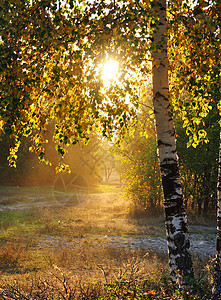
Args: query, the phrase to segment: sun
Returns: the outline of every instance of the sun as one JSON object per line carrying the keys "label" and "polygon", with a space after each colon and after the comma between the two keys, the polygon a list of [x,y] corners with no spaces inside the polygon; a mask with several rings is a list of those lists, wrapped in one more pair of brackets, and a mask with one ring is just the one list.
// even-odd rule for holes
{"label": "sun", "polygon": [[118,72],[119,64],[117,61],[111,59],[109,60],[108,60],[104,63],[102,73],[102,77],[104,84],[105,85],[109,85],[111,81],[116,80],[118,76]]}

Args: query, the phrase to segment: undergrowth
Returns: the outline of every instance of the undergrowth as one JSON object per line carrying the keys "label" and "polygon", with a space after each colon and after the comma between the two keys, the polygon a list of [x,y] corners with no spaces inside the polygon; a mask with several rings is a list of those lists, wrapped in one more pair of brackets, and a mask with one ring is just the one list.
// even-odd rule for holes
{"label": "undergrowth", "polygon": [[0,294],[1,299],[51,299],[124,299],[175,299],[186,300],[188,299],[203,300],[211,299],[209,285],[205,282],[194,282],[194,288],[191,293],[188,288],[183,291],[174,291],[171,282],[170,282],[168,270],[160,266],[159,269],[155,269],[154,272],[141,277],[137,275],[137,270],[133,270],[130,274],[125,274],[121,271],[118,276],[109,282],[97,281],[90,281],[86,282],[78,281],[73,274],[65,273],[60,268],[55,268],[51,272],[51,274],[47,274],[43,277],[37,276],[36,275],[28,276],[21,281],[15,280],[10,282],[6,281],[1,283]]}
{"label": "undergrowth", "polygon": [[[211,282],[209,279],[212,272],[210,262],[197,259],[195,261],[195,269],[198,270],[197,276],[195,281],[190,282],[188,287],[182,291],[174,290],[170,278],[169,269],[161,262],[157,256],[147,253],[144,256],[141,252],[124,250],[107,254],[109,250],[105,249],[99,253],[101,256],[100,260],[92,261],[87,264],[91,270],[84,270],[84,275],[80,273],[78,268],[86,268],[87,262],[86,261],[90,256],[84,258],[85,261],[79,262],[74,266],[73,262],[75,258],[70,259],[61,268],[58,261],[52,258],[46,269],[27,271],[23,274],[15,271],[14,276],[9,276],[6,269],[2,274],[2,278],[0,284],[0,299],[6,300],[13,299],[44,299],[52,300],[67,299],[71,300],[78,299],[140,299],[169,299],[186,300],[190,299],[201,300],[207,300],[211,299]],[[112,256],[113,261],[111,265],[109,260]],[[104,255],[106,252],[107,257],[106,262]],[[199,264],[202,271],[203,272],[199,272]]]}

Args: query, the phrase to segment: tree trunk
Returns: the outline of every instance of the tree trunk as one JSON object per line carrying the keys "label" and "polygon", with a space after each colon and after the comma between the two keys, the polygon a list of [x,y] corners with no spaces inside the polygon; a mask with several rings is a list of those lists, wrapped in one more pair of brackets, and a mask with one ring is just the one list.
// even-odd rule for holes
{"label": "tree trunk", "polygon": [[219,297],[221,294],[221,131],[220,133],[220,141],[219,160],[218,175],[217,194],[217,230],[216,249],[215,267],[214,278],[215,276],[213,291],[213,299],[220,299]]}
{"label": "tree trunk", "polygon": [[204,175],[203,180],[204,191],[202,196],[203,204],[202,213],[204,217],[207,217],[208,215],[209,203],[211,198],[210,195],[211,193],[210,188],[212,180],[211,181],[212,174],[212,170],[208,167],[210,166],[205,165]]}
{"label": "tree trunk", "polygon": [[158,31],[153,34],[152,68],[153,84],[153,103],[155,114],[158,149],[164,196],[164,201],[166,222],[166,227],[169,261],[172,280],[176,287],[181,288],[187,283],[186,278],[193,278],[193,271],[191,257],[189,249],[190,248],[187,219],[184,209],[182,193],[178,165],[178,159],[176,150],[175,133],[174,124],[171,115],[171,109],[169,99],[168,66],[166,30],[166,0],[153,0],[153,7],[159,15],[159,20]]}
{"label": "tree trunk", "polygon": [[198,211],[197,212],[198,216],[201,216],[202,210],[202,196],[200,192],[199,196],[200,195],[197,200]]}

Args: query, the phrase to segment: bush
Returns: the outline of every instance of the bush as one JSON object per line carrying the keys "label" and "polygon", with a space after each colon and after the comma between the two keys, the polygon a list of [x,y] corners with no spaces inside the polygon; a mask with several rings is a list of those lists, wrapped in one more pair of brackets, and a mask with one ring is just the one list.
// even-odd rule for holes
{"label": "bush", "polygon": [[135,214],[139,213],[146,213],[151,210],[152,211],[157,209],[161,207],[162,199],[162,193],[160,173],[158,160],[157,155],[155,137],[146,137],[148,138],[143,137],[135,140],[135,141],[131,146],[133,154],[132,159],[128,162],[127,167],[124,172],[125,184],[125,189],[128,194],[132,200],[131,205],[131,209]]}
{"label": "bush", "polygon": [[122,159],[122,174],[124,187],[127,195],[131,199],[130,208],[131,213],[138,215],[147,214],[154,211],[158,211],[161,207],[163,198],[159,162],[157,155],[156,135],[154,123],[151,113],[151,111],[145,111],[140,115],[138,123],[134,133],[129,133],[124,142],[118,150],[118,154]]}

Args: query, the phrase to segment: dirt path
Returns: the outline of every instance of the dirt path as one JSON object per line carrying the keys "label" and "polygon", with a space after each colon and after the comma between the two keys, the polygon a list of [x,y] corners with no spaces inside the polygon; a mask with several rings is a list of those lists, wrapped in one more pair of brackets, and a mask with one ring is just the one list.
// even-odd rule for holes
{"label": "dirt path", "polygon": [[[87,241],[87,243],[93,243],[96,239],[96,242],[102,245],[106,244],[111,247],[117,248],[121,248],[140,249],[149,251],[155,250],[158,252],[167,253],[167,245],[165,237],[151,237],[139,236],[135,237],[127,236],[123,237],[117,236],[92,236],[85,238],[74,238],[71,240],[65,241],[65,239],[63,238],[51,236],[52,237],[48,237],[40,239],[39,244],[40,247],[44,246],[51,247],[62,247],[66,244],[73,247],[78,247]],[[201,234],[190,234],[191,252],[199,257],[204,257],[208,256],[215,257],[215,234],[209,234],[205,235]]]}
{"label": "dirt path", "polygon": [[[139,249],[156,250],[160,252],[167,253],[167,246],[166,239],[162,237],[144,237],[108,237],[107,238],[110,244],[115,247],[123,247],[121,246]],[[196,255],[201,257],[206,256],[215,256],[215,234],[209,234],[205,235],[199,234],[190,234],[191,252]]]}
{"label": "dirt path", "polygon": [[[117,248],[128,247],[132,249],[137,249],[154,250],[165,253],[167,252],[167,246],[165,237],[157,236],[152,237],[144,236],[91,236],[88,238],[81,238],[70,240],[67,242],[73,246],[79,245],[89,239],[89,242],[95,239],[101,243],[107,243],[109,246]],[[190,230],[191,252],[201,257],[204,256],[209,256],[214,257],[215,253],[216,228],[207,226],[189,225]],[[35,208],[49,207],[57,205],[56,204],[51,197],[51,201],[45,201],[48,200],[48,194],[45,198],[43,195],[38,195],[38,201],[36,201],[36,195],[29,196],[30,202],[9,204],[11,202],[5,201],[6,197],[4,197],[4,202],[0,203],[0,211],[6,211],[23,210]],[[45,245],[51,247],[59,246],[60,244],[64,245],[65,238],[61,238],[50,236],[40,239],[39,244],[41,246]],[[109,195],[109,193],[103,194],[104,197]],[[91,196],[96,198],[96,193]]]}

